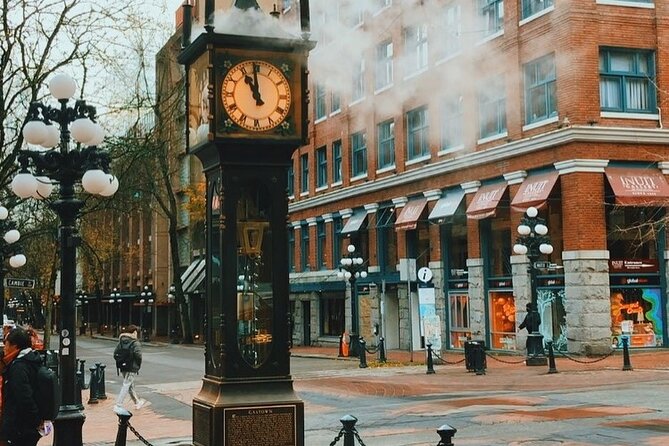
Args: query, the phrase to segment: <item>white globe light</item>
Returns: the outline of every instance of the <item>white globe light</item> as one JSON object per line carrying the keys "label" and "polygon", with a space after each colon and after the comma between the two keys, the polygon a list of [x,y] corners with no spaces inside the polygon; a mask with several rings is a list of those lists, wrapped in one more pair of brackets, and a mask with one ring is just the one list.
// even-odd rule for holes
{"label": "white globe light", "polygon": [[69,99],[73,97],[76,92],[77,85],[75,81],[69,76],[65,74],[58,74],[51,79],[49,83],[49,90],[52,95],[57,99]]}
{"label": "white globe light", "polygon": [[344,258],[341,258],[340,260],[340,264],[342,265],[346,265],[346,260],[348,259]]}
{"label": "white globe light", "polygon": [[345,265],[347,266],[351,266],[353,262],[351,258],[345,258]]}
{"label": "white globe light", "polygon": [[81,143],[85,143],[90,140],[92,140],[95,135],[96,130],[95,125],[90,119],[86,118],[79,118],[74,121],[70,127],[71,134],[73,138],[77,141]]}
{"label": "white globe light", "polygon": [[515,253],[520,255],[524,255],[526,254],[528,250],[526,246],[521,244],[515,244],[513,249]]}
{"label": "white globe light", "polygon": [[537,234],[542,235],[546,235],[548,232],[548,227],[542,224],[537,224],[534,229]]}
{"label": "white globe light", "polygon": [[36,178],[36,189],[32,195],[33,198],[40,200],[48,197],[53,192],[54,186],[50,178],[46,176],[40,176]]}
{"label": "white globe light", "polygon": [[24,199],[31,197],[33,193],[37,187],[37,181],[31,173],[25,172],[16,175],[13,179],[11,185],[12,191],[19,197]]}
{"label": "white globe light", "polygon": [[16,268],[22,267],[26,263],[26,259],[25,255],[21,254],[18,254],[11,257],[10,256],[9,262],[11,267]]}
{"label": "white globe light", "polygon": [[529,226],[522,224],[518,226],[517,231],[520,235],[529,235],[531,231],[531,229]]}
{"label": "white globe light", "polygon": [[47,135],[45,139],[41,142],[40,146],[47,148],[52,148],[56,146],[60,143],[60,133],[58,129],[54,125],[50,124],[45,126]]}
{"label": "white globe light", "polygon": [[11,229],[13,230],[9,230],[4,236],[4,239],[6,243],[10,244],[14,243],[18,241],[20,237],[20,232],[15,229]]}
{"label": "white globe light", "polygon": [[22,130],[22,134],[24,138],[29,144],[38,145],[42,144],[46,140],[48,136],[47,126],[41,121],[34,120],[26,123]]}
{"label": "white globe light", "polygon": [[362,271],[360,274],[360,275],[362,278],[366,278],[367,277],[367,273],[366,271]]}
{"label": "white globe light", "polygon": [[346,271],[344,274],[344,275],[346,279],[350,279],[352,275],[349,271]]}
{"label": "white globe light", "polygon": [[9,214],[7,208],[3,207],[5,206],[0,206],[0,220],[6,220]]}
{"label": "white globe light", "polygon": [[85,172],[81,180],[83,188],[90,194],[98,194],[102,192],[109,185],[108,174],[100,169],[93,169]]}
{"label": "white globe light", "polygon": [[538,212],[537,208],[533,207],[530,207],[526,210],[526,214],[531,218],[533,218],[537,216],[538,214]]}
{"label": "white globe light", "polygon": [[337,272],[337,276],[340,278],[344,278],[345,275],[343,271],[342,272],[341,270]]}
{"label": "white globe light", "polygon": [[360,272],[355,272],[355,277],[358,278],[360,277]]}
{"label": "white globe light", "polygon": [[363,259],[359,257],[355,258],[355,263],[359,265],[362,265],[363,263]]}
{"label": "white globe light", "polygon": [[198,127],[195,139],[197,144],[199,142],[205,141],[208,139],[209,129],[209,124],[203,124]]}
{"label": "white globe light", "polygon": [[540,252],[547,255],[552,253],[554,249],[552,245],[544,243],[545,244],[541,244],[539,247]]}
{"label": "white globe light", "polygon": [[348,245],[347,249],[349,253],[353,253],[355,250],[355,246],[351,244],[352,245]]}
{"label": "white globe light", "polygon": [[119,182],[117,177],[112,175],[108,175],[109,179],[109,183],[101,193],[100,191],[100,195],[103,196],[107,197],[111,196],[115,194],[119,187]]}
{"label": "white globe light", "polygon": [[93,123],[93,130],[94,128],[93,137],[89,140],[82,142],[88,146],[96,146],[100,145],[104,141],[105,133],[102,127],[97,123]]}

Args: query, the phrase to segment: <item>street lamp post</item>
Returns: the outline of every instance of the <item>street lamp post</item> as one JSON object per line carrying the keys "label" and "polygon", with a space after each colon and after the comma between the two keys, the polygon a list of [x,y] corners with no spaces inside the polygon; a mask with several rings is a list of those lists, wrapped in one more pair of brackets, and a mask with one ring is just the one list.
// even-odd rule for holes
{"label": "street lamp post", "polygon": [[[21,171],[12,179],[12,191],[21,198],[43,199],[50,195],[55,184],[59,184],[59,197],[49,204],[59,217],[59,244],[61,279],[60,332],[59,361],[60,366],[61,404],[59,414],[54,422],[54,446],[76,446],[82,444],[82,429],[85,418],[76,378],[76,248],[81,243],[76,227],[77,219],[84,202],[76,196],[78,183],[86,192],[107,197],[113,195],[118,188],[118,180],[109,173],[110,156],[97,147],[104,139],[104,130],[96,122],[96,109],[82,100],[76,100],[73,107],[68,106],[69,100],[75,95],[77,86],[75,81],[67,75],[60,74],[53,77],[49,83],[49,91],[59,103],[59,107],[52,107],[41,102],[31,102],[22,134],[26,142],[34,146],[41,146],[44,150],[21,150],[18,156]],[[77,147],[70,147],[73,138]]]}
{"label": "street lamp post", "polygon": [[367,278],[367,272],[364,266],[364,261],[361,257],[357,255],[355,246],[351,244],[347,246],[348,254],[340,260],[340,265],[338,275],[339,277],[349,281],[351,292],[351,318],[350,345],[350,356],[358,356],[359,350],[359,327],[358,304],[358,298],[356,284],[357,278]]}
{"label": "street lamp post", "polygon": [[169,287],[167,296],[168,308],[168,333],[170,337],[170,342],[173,344],[177,344],[179,341],[178,336],[176,332],[176,324],[174,316],[174,306],[176,299],[176,288],[173,284]]}
{"label": "street lamp post", "polygon": [[142,342],[150,342],[150,334],[151,324],[147,324],[147,320],[149,313],[150,308],[154,301],[153,294],[149,285],[145,285],[140,295],[140,304],[144,304],[143,313],[140,322],[142,337]]}
{"label": "street lamp post", "polygon": [[[110,294],[111,299],[108,301],[111,305],[110,309],[113,326],[113,336],[118,338],[119,334],[120,314],[120,303],[121,301],[120,296],[120,292],[117,288],[113,288]],[[115,303],[118,303],[118,311],[114,311],[116,306]]]}
{"label": "street lamp post", "polygon": [[526,346],[526,366],[539,366],[548,364],[543,347],[543,336],[539,331],[541,320],[537,303],[537,267],[536,262],[541,254],[550,255],[553,251],[553,247],[550,243],[550,239],[547,235],[548,229],[543,218],[538,217],[538,210],[534,207],[528,207],[517,229],[519,235],[513,249],[515,253],[521,255],[527,255],[529,262],[528,270],[530,277],[531,300],[527,308],[527,315],[520,328],[527,328],[528,336]]}
{"label": "street lamp post", "polygon": [[21,252],[21,247],[16,243],[20,237],[20,232],[17,230],[13,221],[8,220],[9,212],[4,206],[0,206],[0,234],[5,233],[0,241],[0,261],[3,263],[0,266],[0,315],[5,315],[5,286],[4,281],[7,270],[4,265],[4,259],[9,258],[9,265],[13,268],[17,268],[23,266],[26,262],[26,257]]}
{"label": "street lamp post", "polygon": [[79,330],[80,335],[85,335],[87,325],[90,323],[90,314],[89,312],[86,318],[86,311],[89,307],[88,308],[87,294],[83,291],[79,291],[77,295],[77,307],[80,309],[81,323]]}

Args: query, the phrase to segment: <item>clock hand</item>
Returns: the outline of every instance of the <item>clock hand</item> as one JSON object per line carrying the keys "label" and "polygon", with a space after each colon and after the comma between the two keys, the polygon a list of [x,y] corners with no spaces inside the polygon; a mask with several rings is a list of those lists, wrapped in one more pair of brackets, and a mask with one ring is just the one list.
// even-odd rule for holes
{"label": "clock hand", "polygon": [[254,80],[249,75],[245,75],[245,83],[249,85],[250,89],[251,89],[253,98],[256,100],[256,105],[259,106],[264,105],[264,101],[262,101],[260,93],[258,88],[257,81],[257,76],[254,70],[254,77],[256,77],[255,83]]}

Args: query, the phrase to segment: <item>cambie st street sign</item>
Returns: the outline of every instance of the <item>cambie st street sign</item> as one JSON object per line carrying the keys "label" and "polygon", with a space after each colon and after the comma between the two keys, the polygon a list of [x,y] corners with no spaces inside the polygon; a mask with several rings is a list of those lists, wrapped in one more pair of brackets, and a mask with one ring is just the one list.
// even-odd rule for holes
{"label": "cambie st street sign", "polygon": [[31,289],[35,287],[35,279],[23,279],[9,278],[5,278],[5,286],[11,288],[31,288]]}

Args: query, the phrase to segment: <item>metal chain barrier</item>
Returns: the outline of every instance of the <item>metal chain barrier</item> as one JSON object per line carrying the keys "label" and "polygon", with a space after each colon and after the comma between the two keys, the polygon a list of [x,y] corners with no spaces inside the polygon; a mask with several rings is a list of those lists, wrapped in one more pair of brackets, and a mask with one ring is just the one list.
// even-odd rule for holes
{"label": "metal chain barrier", "polygon": [[451,365],[456,365],[460,364],[464,362],[466,358],[463,357],[461,360],[455,361],[449,361],[443,358],[437,353],[433,350],[432,353],[438,360],[446,364]]}
{"label": "metal chain barrier", "polygon": [[127,423],[128,427],[133,434],[144,444],[148,446],[154,446],[146,440],[130,423],[129,420]]}
{"label": "metal chain barrier", "polygon": [[339,432],[338,434],[330,444],[329,446],[335,446],[335,445],[341,438],[344,434],[345,430],[343,427]]}
{"label": "metal chain barrier", "polygon": [[516,364],[520,364],[526,361],[525,357],[519,361],[507,361],[492,355],[486,351],[484,351],[485,355],[490,358],[498,362],[507,364],[511,364],[515,365]]}
{"label": "metal chain barrier", "polygon": [[582,364],[592,364],[600,362],[608,358],[614,354],[616,350],[614,348],[612,351],[605,355],[601,357],[594,360],[589,361],[581,360],[571,356],[568,354],[564,352],[562,352],[558,350],[556,352],[562,356],[574,362]]}
{"label": "metal chain barrier", "polygon": [[365,347],[365,351],[369,354],[374,354],[378,352],[380,348],[380,344],[377,344],[377,345],[370,348]]}

